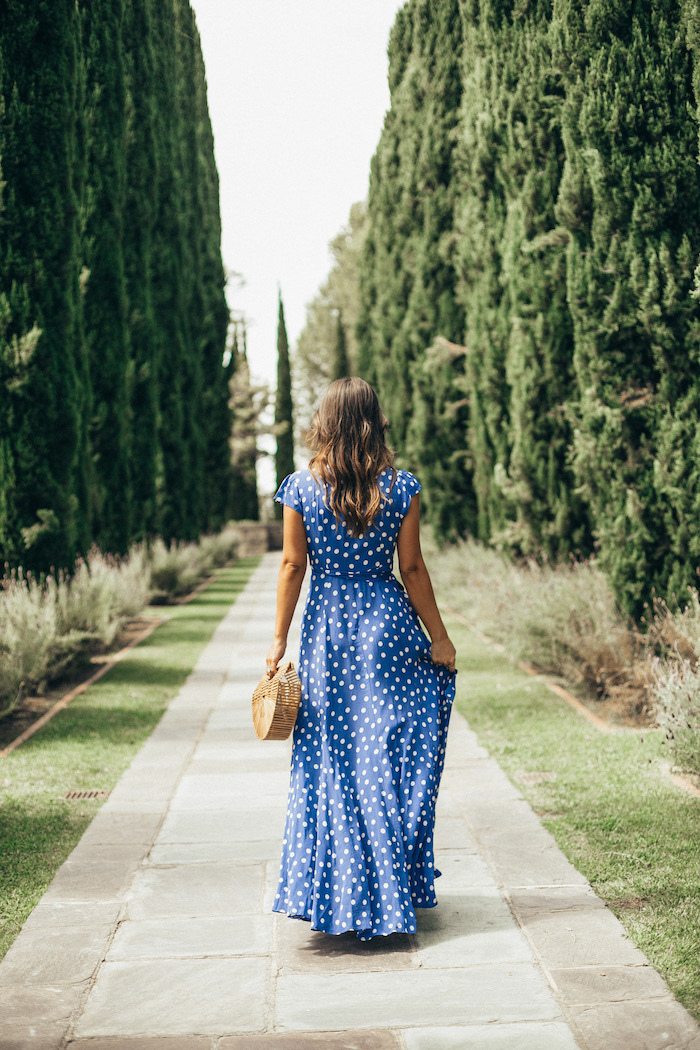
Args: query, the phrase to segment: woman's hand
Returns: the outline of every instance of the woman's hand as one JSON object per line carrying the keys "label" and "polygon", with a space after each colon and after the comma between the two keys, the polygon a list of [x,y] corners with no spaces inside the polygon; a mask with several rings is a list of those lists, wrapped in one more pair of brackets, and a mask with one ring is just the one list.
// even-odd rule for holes
{"label": "woman's hand", "polygon": [[434,663],[445,665],[451,671],[455,671],[456,650],[449,638],[446,636],[442,639],[431,644],[431,658]]}
{"label": "woman's hand", "polygon": [[275,672],[278,664],[285,652],[286,648],[286,639],[275,637],[266,656],[266,667],[268,671]]}

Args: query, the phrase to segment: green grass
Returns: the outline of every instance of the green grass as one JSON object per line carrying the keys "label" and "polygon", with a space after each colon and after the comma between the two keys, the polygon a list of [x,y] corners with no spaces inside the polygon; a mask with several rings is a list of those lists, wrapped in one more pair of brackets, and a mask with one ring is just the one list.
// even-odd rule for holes
{"label": "green grass", "polygon": [[26,919],[102,804],[98,801],[70,802],[61,797],[70,789],[113,788],[189,674],[213,633],[260,559],[250,557],[218,571],[212,583],[188,604],[168,609],[170,618],[127,656],[18,749],[0,761],[0,957],[5,954]]}
{"label": "green grass", "polygon": [[[663,768],[669,757],[660,730],[600,732],[537,680],[530,677],[468,629],[447,616],[448,629],[458,651],[457,705],[483,744],[500,763],[542,819],[567,857],[587,877],[597,894],[609,904],[639,948],[665,978],[676,996],[696,1017],[700,1017],[700,972],[697,953],[700,940],[700,800],[671,784]],[[556,780],[527,784],[518,778],[525,772],[555,772]]]}

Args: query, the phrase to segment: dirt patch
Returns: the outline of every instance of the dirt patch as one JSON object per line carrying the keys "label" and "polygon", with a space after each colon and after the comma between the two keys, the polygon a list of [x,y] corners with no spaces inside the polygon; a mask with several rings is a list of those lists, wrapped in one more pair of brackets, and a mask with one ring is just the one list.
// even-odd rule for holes
{"label": "dirt patch", "polygon": [[615,899],[608,902],[608,906],[612,908],[616,908],[620,910],[642,910],[649,902],[647,898],[639,897],[635,897],[633,898],[627,898]]}

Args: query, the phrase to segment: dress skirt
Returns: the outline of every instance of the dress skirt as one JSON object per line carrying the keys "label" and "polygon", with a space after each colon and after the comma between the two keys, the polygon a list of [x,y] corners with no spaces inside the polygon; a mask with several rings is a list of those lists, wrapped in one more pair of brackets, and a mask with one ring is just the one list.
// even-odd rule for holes
{"label": "dress skirt", "polygon": [[416,931],[416,909],[436,906],[433,840],[436,801],[444,761],[447,730],[455,689],[455,673],[430,661],[430,644],[401,585],[391,572],[354,571],[346,574],[314,569],[303,617],[299,665],[303,697],[294,733],[288,807],[279,884],[273,910],[310,922],[313,929],[336,935],[353,930],[361,940]]}

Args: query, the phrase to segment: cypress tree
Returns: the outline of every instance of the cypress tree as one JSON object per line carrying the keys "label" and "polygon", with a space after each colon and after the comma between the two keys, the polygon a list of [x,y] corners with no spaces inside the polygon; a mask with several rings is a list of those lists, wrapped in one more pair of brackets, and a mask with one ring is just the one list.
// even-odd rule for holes
{"label": "cypress tree", "polygon": [[[210,531],[221,528],[227,518],[232,480],[229,447],[232,421],[230,409],[229,372],[224,361],[230,319],[224,291],[226,282],[221,254],[221,223],[219,207],[219,179],[214,158],[214,144],[207,102],[205,73],[198,31],[192,22],[192,38],[197,174],[196,178],[197,200],[199,216],[192,234],[200,239],[201,316],[198,341],[201,348],[202,404],[194,407],[203,428],[203,454],[204,512],[203,527]],[[235,366],[238,359],[231,357],[229,362]]]}
{"label": "cypress tree", "polygon": [[[277,383],[275,409],[275,423],[277,438],[275,462],[278,487],[287,475],[295,471],[294,457],[293,409],[289,351],[282,297],[280,292],[278,298],[277,365]],[[276,504],[278,516],[281,516],[281,506]]]}
{"label": "cypress tree", "polygon": [[438,511],[439,496],[431,503],[430,480],[436,447],[425,439],[424,424],[434,427],[437,418],[442,435],[440,444],[451,449],[461,446],[469,410],[461,390],[464,360],[453,361],[442,377],[440,398],[437,405],[422,370],[426,349],[438,336],[457,345],[463,343],[464,310],[457,298],[454,259],[455,189],[455,130],[461,105],[462,79],[460,60],[463,42],[458,0],[413,0],[399,11],[389,42],[389,78],[391,105],[371,168],[368,205],[369,225],[361,263],[360,287],[363,306],[357,324],[359,370],[375,386],[392,426],[392,438],[401,459],[425,477],[428,509],[434,524],[453,533],[468,529],[474,515],[471,483],[460,469],[453,477],[453,511],[445,518],[446,501]]}
{"label": "cypress tree", "polygon": [[472,409],[469,434],[478,503],[478,536],[518,554],[565,555],[571,548],[588,553],[591,540],[585,504],[576,493],[567,459],[572,427],[564,409],[575,387],[572,371],[573,333],[566,298],[566,230],[556,226],[554,207],[564,161],[561,133],[562,79],[551,55],[550,3],[544,0],[512,19],[509,4],[481,4],[466,28],[464,104],[460,132],[460,215],[456,226],[459,237],[459,294],[466,306],[469,388]]}
{"label": "cypress tree", "polygon": [[307,307],[305,324],[295,346],[293,359],[294,395],[294,414],[297,433],[302,434],[309,426],[324,390],[336,375],[337,368],[335,360],[338,337],[338,314],[342,315],[343,332],[347,359],[344,375],[353,374],[356,368],[358,356],[355,330],[361,307],[359,280],[359,266],[368,224],[366,204],[360,202],[352,205],[348,222],[328,245],[334,262],[328,277]]}
{"label": "cypress tree", "polygon": [[86,116],[90,131],[87,142],[87,189],[83,211],[83,287],[82,320],[88,356],[93,409],[90,430],[91,459],[94,471],[94,489],[92,537],[103,549],[124,554],[132,540],[129,395],[128,384],[130,355],[127,294],[124,261],[124,217],[126,198],[126,110],[124,64],[124,0],[102,0],[82,5],[85,68]]}
{"label": "cypress tree", "polygon": [[[560,58],[568,77],[563,133],[567,159],[557,206],[559,222],[570,232],[567,259],[568,299],[575,335],[574,363],[580,395],[572,407],[574,422],[573,465],[579,487],[591,507],[600,562],[625,608],[636,617],[642,613],[653,587],[664,596],[670,587],[695,581],[696,528],[690,510],[698,498],[695,467],[680,467],[682,431],[677,422],[682,411],[690,414],[689,433],[697,434],[696,414],[698,305],[690,296],[700,240],[700,173],[697,163],[697,126],[692,117],[692,57],[678,45],[682,26],[680,6],[670,1],[622,8],[591,4],[584,7],[557,0],[554,11],[559,26]],[[689,501],[678,497],[678,487],[690,481]]]}
{"label": "cypress tree", "polygon": [[343,378],[349,374],[349,362],[347,348],[347,343],[344,324],[343,323],[342,312],[339,308],[337,315],[337,321],[334,360],[334,365],[333,380]]}
{"label": "cypress tree", "polygon": [[239,346],[239,331],[234,329],[229,368],[229,384],[232,421],[231,448],[232,479],[229,510],[230,516],[237,520],[258,520],[259,516],[256,469],[258,454],[258,435],[260,414],[267,402],[268,394],[267,388],[252,385],[247,355],[245,326],[242,332],[242,345]]}
{"label": "cypress tree", "polygon": [[80,21],[75,5],[68,0],[38,0],[30,9],[18,0],[6,0],[0,22],[0,47],[3,57],[1,94],[5,112],[2,151],[3,180],[3,252],[0,261],[0,290],[4,298],[4,357],[8,367],[8,346],[27,351],[18,361],[26,372],[25,381],[10,390],[12,433],[4,439],[2,456],[5,479],[14,479],[13,512],[5,521],[6,553],[36,571],[71,564],[77,551],[90,542],[84,503],[87,498],[85,433],[80,421],[90,412],[80,321],[78,206],[84,173],[81,145],[85,133],[81,91]]}
{"label": "cypress tree", "polygon": [[127,178],[122,230],[124,267],[130,340],[129,384],[130,464],[132,495],[132,539],[141,540],[157,532],[158,520],[156,486],[160,458],[158,416],[159,345],[154,305],[153,269],[154,235],[158,206],[157,188],[159,183],[158,167],[161,162],[156,134],[156,98],[154,90],[156,33],[153,22],[152,0],[132,0],[125,7],[123,29],[126,86],[125,103],[126,112],[125,147]]}
{"label": "cypress tree", "polygon": [[186,442],[187,360],[189,344],[187,311],[191,304],[190,286],[191,268],[184,265],[186,251],[184,231],[188,202],[183,191],[180,137],[183,117],[178,108],[181,47],[178,42],[179,30],[177,23],[181,0],[169,0],[158,19],[154,50],[154,131],[157,155],[157,207],[153,231],[151,265],[159,396],[158,467],[156,481],[158,510],[157,519],[158,532],[167,539],[194,539],[197,531],[191,520],[200,514],[196,493],[191,493],[192,454]]}

